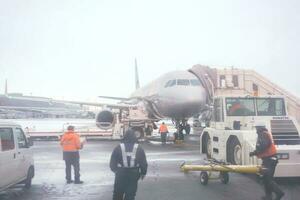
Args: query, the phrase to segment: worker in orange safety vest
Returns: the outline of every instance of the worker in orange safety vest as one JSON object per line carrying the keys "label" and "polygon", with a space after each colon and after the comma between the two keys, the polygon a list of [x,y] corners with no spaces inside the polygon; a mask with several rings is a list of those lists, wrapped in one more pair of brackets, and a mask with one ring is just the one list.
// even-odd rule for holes
{"label": "worker in orange safety vest", "polygon": [[71,125],[67,127],[67,130],[61,138],[60,144],[61,144],[63,151],[63,158],[65,162],[66,168],[65,170],[66,174],[66,178],[67,184],[69,184],[73,182],[73,181],[71,177],[71,168],[73,165],[74,170],[75,180],[74,184],[81,184],[84,182],[80,180],[80,172],[79,174],[80,169],[80,165],[79,161],[80,161],[79,151],[83,146],[80,141],[80,138],[78,134],[74,132],[74,126]]}
{"label": "worker in orange safety vest", "polygon": [[163,121],[159,128],[159,132],[161,135],[161,140],[162,144],[166,144],[166,140],[168,132],[168,129],[164,122]]}
{"label": "worker in orange safety vest", "polygon": [[256,155],[257,157],[262,159],[262,168],[263,168],[267,169],[263,172],[263,180],[265,192],[266,196],[262,199],[268,200],[272,200],[272,193],[273,191],[276,195],[276,196],[275,200],[280,200],[284,194],[284,193],[273,179],[274,173],[278,162],[278,158],[276,156],[277,150],[275,145],[273,139],[272,135],[265,126],[263,122],[261,123],[257,122],[256,127],[257,134],[258,136],[255,151],[250,153],[250,157]]}

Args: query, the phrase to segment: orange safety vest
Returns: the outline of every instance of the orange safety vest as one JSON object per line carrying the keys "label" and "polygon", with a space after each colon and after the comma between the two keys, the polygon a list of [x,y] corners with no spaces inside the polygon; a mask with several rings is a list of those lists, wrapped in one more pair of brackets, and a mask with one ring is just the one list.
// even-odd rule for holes
{"label": "orange safety vest", "polygon": [[259,158],[263,158],[275,155],[277,152],[276,146],[275,146],[272,135],[271,133],[267,132],[268,136],[271,141],[271,144],[264,152],[257,154],[258,159]]}
{"label": "orange safety vest", "polygon": [[234,104],[229,110],[229,114],[231,115],[235,114],[236,111],[242,108],[241,104],[237,103],[238,104]]}
{"label": "orange safety vest", "polygon": [[70,152],[74,152],[78,151],[81,147],[81,144],[79,135],[73,131],[68,131],[66,132],[65,132],[61,139],[60,143],[63,149],[63,151]]}
{"label": "orange safety vest", "polygon": [[165,124],[161,124],[159,129],[159,133],[167,133],[168,131],[168,129],[166,125]]}

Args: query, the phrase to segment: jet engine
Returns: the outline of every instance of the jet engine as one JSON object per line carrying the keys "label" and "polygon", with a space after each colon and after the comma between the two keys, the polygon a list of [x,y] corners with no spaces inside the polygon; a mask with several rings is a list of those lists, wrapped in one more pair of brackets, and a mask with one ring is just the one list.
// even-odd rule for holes
{"label": "jet engine", "polygon": [[98,128],[105,130],[112,128],[115,123],[115,116],[113,112],[109,110],[102,110],[104,111],[99,112],[96,118],[96,124]]}

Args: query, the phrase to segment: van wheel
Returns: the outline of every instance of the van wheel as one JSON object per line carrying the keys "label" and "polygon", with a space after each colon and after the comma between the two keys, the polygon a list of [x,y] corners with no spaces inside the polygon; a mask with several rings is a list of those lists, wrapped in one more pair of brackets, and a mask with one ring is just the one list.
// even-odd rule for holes
{"label": "van wheel", "polygon": [[31,187],[32,183],[32,179],[34,176],[34,168],[32,167],[30,167],[28,171],[26,180],[25,181],[25,188],[28,189]]}

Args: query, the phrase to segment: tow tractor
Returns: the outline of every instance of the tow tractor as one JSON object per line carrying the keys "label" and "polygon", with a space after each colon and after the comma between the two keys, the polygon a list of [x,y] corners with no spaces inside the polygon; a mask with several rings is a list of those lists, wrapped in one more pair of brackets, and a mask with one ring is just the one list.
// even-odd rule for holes
{"label": "tow tractor", "polygon": [[254,157],[250,157],[249,153],[255,149],[257,136],[255,126],[256,121],[264,122],[268,130],[272,133],[274,141],[277,147],[279,162],[276,168],[275,177],[300,177],[300,138],[299,133],[300,127],[296,120],[288,115],[284,97],[280,96],[266,96],[262,97],[250,96],[243,97],[223,96],[219,96],[213,98],[212,117],[208,127],[203,129],[200,139],[200,152],[206,154],[208,158],[213,158],[223,162],[230,163],[233,165],[260,166],[261,160]]}

